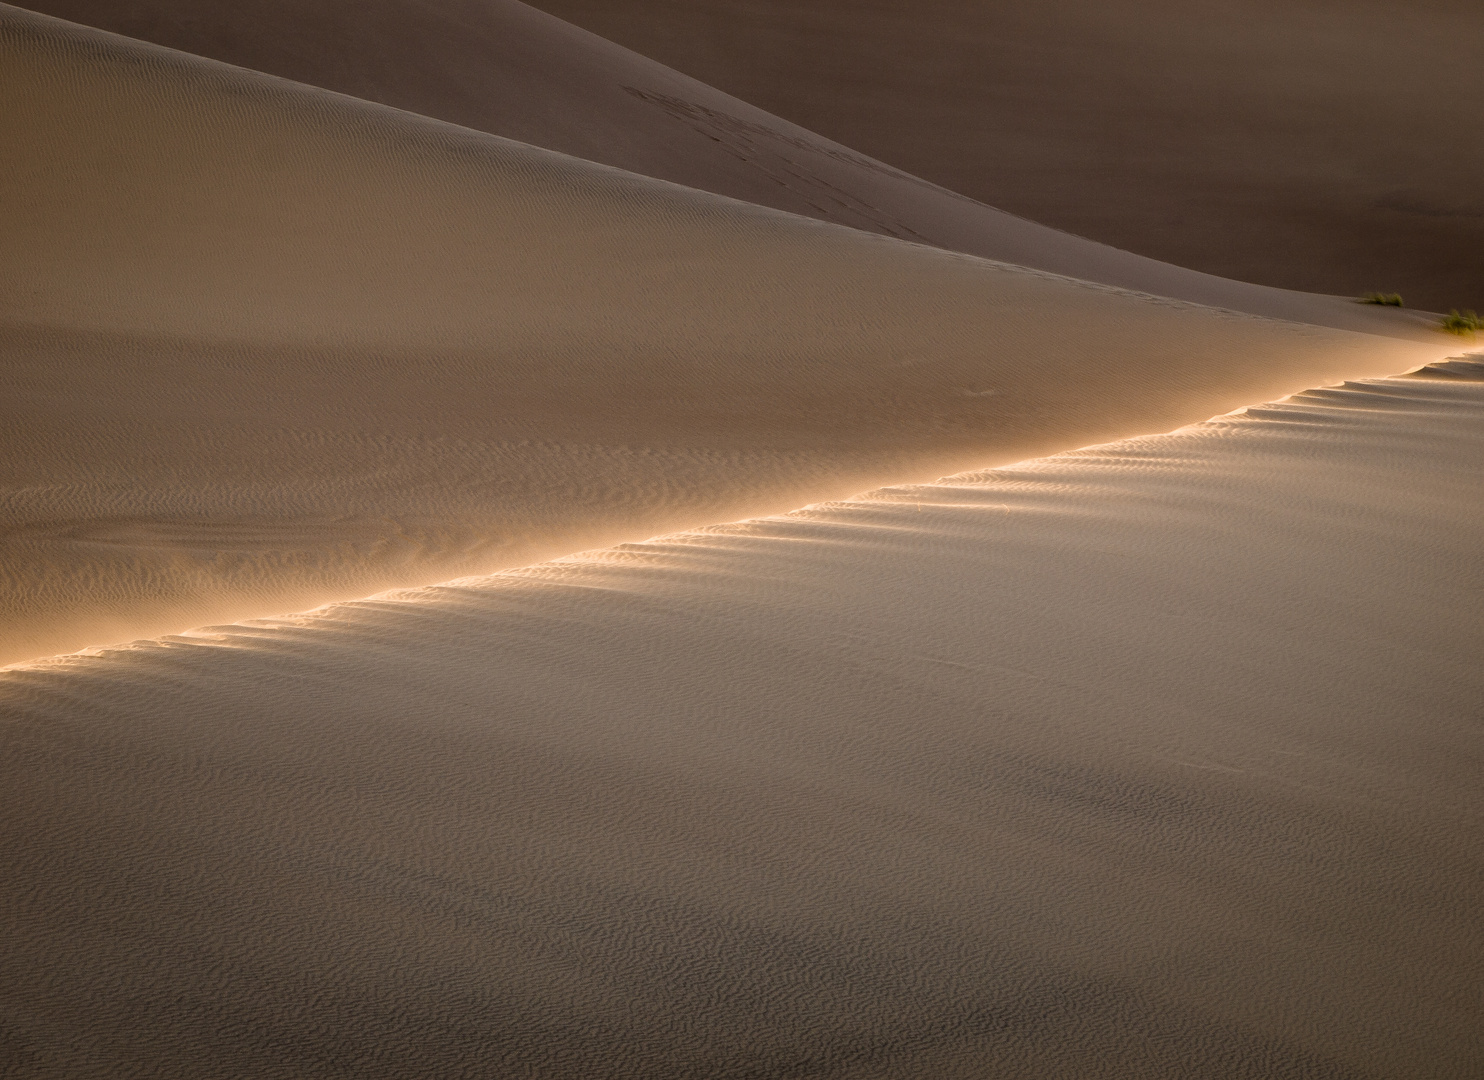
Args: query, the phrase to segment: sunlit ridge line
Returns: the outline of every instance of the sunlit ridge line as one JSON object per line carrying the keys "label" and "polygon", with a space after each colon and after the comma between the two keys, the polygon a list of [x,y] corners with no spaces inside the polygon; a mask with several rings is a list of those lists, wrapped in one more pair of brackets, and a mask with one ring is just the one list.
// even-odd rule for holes
{"label": "sunlit ridge line", "polygon": [[[1469,354],[1430,361],[1395,375],[1365,379],[1343,379],[1338,383],[1306,388],[1273,400],[1247,405],[1163,432],[1135,435],[992,467],[965,470],[928,481],[907,481],[881,485],[847,498],[811,503],[786,511],[656,534],[643,540],[623,541],[598,548],[585,549],[518,567],[413,586],[400,586],[360,597],[329,601],[313,608],[231,622],[192,627],[173,633],[95,646],[0,665],[0,674],[46,669],[66,663],[152,648],[183,646],[198,648],[242,648],[237,639],[250,635],[232,630],[272,632],[287,629],[290,622],[299,622],[304,629],[315,629],[335,609],[378,603],[409,605],[416,602],[416,594],[473,588],[477,581],[482,589],[501,578],[530,578],[541,570],[597,564],[600,558],[625,548],[696,546],[682,542],[707,539],[713,530],[735,529],[744,534],[747,526],[772,521],[787,521],[807,513],[835,507],[864,507],[874,504],[945,506],[962,505],[954,502],[932,502],[894,493],[949,487],[983,487],[984,481],[970,478],[1009,472],[1042,472],[1061,459],[1096,456],[1093,452],[1169,438],[1229,419],[1259,425],[1278,422],[1268,417],[1248,417],[1249,410],[1280,405],[1317,390],[1346,390],[1424,374],[1429,367],[1453,360],[1484,364],[1484,354]],[[602,590],[600,586],[548,579],[541,584]],[[986,508],[1010,509],[1004,506],[985,504]]]}

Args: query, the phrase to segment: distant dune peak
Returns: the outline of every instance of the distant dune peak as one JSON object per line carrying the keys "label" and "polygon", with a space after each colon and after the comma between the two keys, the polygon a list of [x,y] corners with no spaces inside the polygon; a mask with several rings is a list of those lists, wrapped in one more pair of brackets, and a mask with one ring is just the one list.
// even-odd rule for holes
{"label": "distant dune peak", "polygon": [[1319,0],[1191,2],[1179,0],[880,0],[535,0],[538,6],[865,153],[996,206],[1126,249],[1227,277],[1352,296],[1372,289],[1399,290],[1417,307],[1484,309],[1484,210],[1478,197],[1484,142],[1458,136],[1484,114],[1484,74],[1475,58],[1484,31],[1484,6],[1472,0]]}
{"label": "distant dune peak", "polygon": [[197,0],[36,0],[32,7],[50,14],[680,184],[785,211],[1009,263],[1230,309],[1369,332],[1415,337],[1419,328],[1410,316],[1364,309],[1332,297],[1318,297],[1223,280],[1124,252],[993,209],[831,141],[516,0],[471,0],[434,4],[413,0],[326,0],[311,5],[278,0],[201,3]]}

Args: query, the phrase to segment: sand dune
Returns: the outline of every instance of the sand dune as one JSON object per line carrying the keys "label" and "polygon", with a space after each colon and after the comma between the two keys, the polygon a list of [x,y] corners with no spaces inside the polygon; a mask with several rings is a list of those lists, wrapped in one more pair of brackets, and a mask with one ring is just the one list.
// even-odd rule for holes
{"label": "sand dune", "polygon": [[0,181],[0,293],[5,431],[0,663],[535,561],[578,549],[849,494],[884,481],[1009,460],[1176,425],[1324,380],[1401,370],[1439,355],[1437,346],[1274,322],[1025,271],[729,200],[8,8],[0,19],[0,128],[11,155]]}
{"label": "sand dune", "polygon": [[1464,1077],[1484,1070],[1477,977],[1484,964],[1484,807],[1478,783],[1484,679],[1478,547],[1484,456],[1484,360],[1457,360],[1430,376],[1349,383],[1176,432],[614,549],[508,574],[18,669],[0,676],[6,944],[0,951],[1,1061],[18,1075],[702,1077]]}
{"label": "sand dune", "polygon": [[[431,4],[408,0],[321,0],[311,6],[291,0],[133,0],[37,0],[29,6],[54,15],[714,193],[886,235],[1154,294],[1275,317],[1404,336],[1419,329],[1409,316],[1337,299],[1251,286],[1143,258],[1018,218],[903,173],[514,0],[461,0]],[[1014,163],[996,162],[996,173],[1014,174]]]}
{"label": "sand dune", "polygon": [[[0,1076],[59,1077],[903,1077],[1433,1078],[1484,1073],[1477,977],[1484,964],[1482,491],[1484,364],[1402,314],[1223,282],[1092,245],[949,195],[514,3],[73,4],[67,13],[269,71],[268,75],[0,5],[0,666],[0,827]],[[1342,378],[1348,382],[1195,424],[1214,414]]]}
{"label": "sand dune", "polygon": [[1484,9],[1476,0],[1224,0],[1219,4],[1172,0],[810,0],[538,0],[536,5],[867,154],[990,204],[1129,250],[1223,276],[1292,288],[1353,295],[1371,289],[1399,290],[1422,308],[1484,307],[1484,204],[1480,195],[1484,143],[1468,135],[1484,110],[1484,72],[1477,60]]}

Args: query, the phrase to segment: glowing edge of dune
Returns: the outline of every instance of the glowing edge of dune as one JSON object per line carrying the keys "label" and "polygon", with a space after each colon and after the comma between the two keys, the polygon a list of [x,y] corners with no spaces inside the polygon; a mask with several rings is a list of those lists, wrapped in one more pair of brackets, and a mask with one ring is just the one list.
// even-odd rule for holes
{"label": "glowing edge of dune", "polygon": [[[785,519],[812,510],[855,503],[915,501],[911,492],[932,488],[972,474],[973,469],[927,481],[904,481],[863,492],[848,499],[809,504],[785,513],[720,522],[702,528],[657,534],[640,541],[581,551],[527,566],[512,568],[485,575],[463,576],[423,586],[390,589],[359,598],[329,602],[310,609],[278,615],[187,629],[177,633],[80,649],[72,652],[37,658],[0,666],[0,672],[44,669],[62,666],[74,661],[159,645],[182,645],[223,648],[238,648],[234,628],[271,628],[283,625],[311,626],[323,615],[338,609],[374,603],[415,604],[423,593],[485,585],[503,578],[522,578],[549,567],[589,563],[614,550],[702,537],[715,530],[765,521]],[[1306,390],[1269,401],[1243,407],[1168,431],[1093,444],[1052,455],[997,466],[990,471],[1047,468],[1057,460],[1091,450],[1163,439],[1268,405],[1284,404]],[[1472,360],[1477,353],[1421,365],[1387,378],[1416,376],[1450,359]],[[1348,380],[1311,389],[1336,389],[1381,379]]]}

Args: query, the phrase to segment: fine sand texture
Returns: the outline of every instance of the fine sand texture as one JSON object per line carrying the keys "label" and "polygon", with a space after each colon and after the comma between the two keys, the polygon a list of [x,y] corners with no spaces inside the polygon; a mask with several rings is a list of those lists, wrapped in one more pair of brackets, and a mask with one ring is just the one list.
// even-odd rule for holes
{"label": "fine sand texture", "polygon": [[893,480],[1005,462],[1186,423],[1317,383],[1405,370],[1443,354],[1442,334],[1431,344],[1282,322],[1159,299],[956,254],[726,199],[11,8],[0,7],[0,206],[0,427],[0,664],[345,599],[850,494]]}
{"label": "fine sand texture", "polygon": [[[1420,332],[1410,314],[1358,306],[1348,297],[1315,296],[1225,280],[1112,248],[1011,215],[917,178],[797,126],[515,0],[316,0],[131,0],[36,0],[29,6],[66,19],[729,197],[880,234],[1153,294],[1275,317],[1403,336]],[[632,3],[611,7],[618,18]],[[1432,159],[1414,158],[1425,169]]]}
{"label": "fine sand texture", "polygon": [[1480,490],[1484,488],[1484,360],[1455,360],[1419,377],[1352,382],[1177,431],[571,558],[535,568],[0,672],[0,1073],[30,1077],[1049,1078],[1458,1078],[1484,1075],[1479,976],[1484,967],[1484,644]]}
{"label": "fine sand texture", "polygon": [[1128,250],[1227,277],[1296,289],[1352,295],[1368,290],[1400,291],[1416,307],[1484,307],[1484,141],[1476,135],[1484,108],[1484,4],[1473,0],[869,0],[540,0],[536,5],[821,134],[975,199]]}

